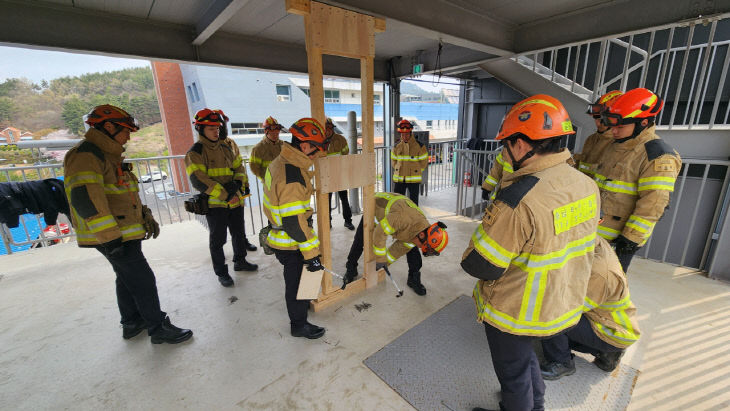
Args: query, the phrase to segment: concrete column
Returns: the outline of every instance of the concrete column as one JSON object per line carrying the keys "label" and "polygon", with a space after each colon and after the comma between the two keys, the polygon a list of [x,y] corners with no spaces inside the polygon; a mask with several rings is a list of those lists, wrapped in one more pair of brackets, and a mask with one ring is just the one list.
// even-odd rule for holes
{"label": "concrete column", "polygon": [[[348,118],[347,135],[350,153],[357,154],[358,145],[356,111],[349,111],[347,117]],[[349,199],[351,210],[353,214],[361,214],[359,195],[359,188],[351,188],[349,191]]]}

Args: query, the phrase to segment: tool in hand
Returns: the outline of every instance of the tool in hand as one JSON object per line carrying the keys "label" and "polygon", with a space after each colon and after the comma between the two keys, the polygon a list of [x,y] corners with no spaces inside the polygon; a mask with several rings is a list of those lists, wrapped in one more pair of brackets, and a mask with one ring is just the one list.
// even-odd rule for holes
{"label": "tool in hand", "polygon": [[402,296],[403,294],[403,290],[401,290],[393,278],[390,272],[387,267],[384,267],[384,269],[386,273],[391,280],[396,289],[397,289],[398,293],[396,296],[397,298]]}
{"label": "tool in hand", "polygon": [[330,270],[325,267],[323,267],[324,271],[325,271],[334,276],[342,280],[343,280],[343,284],[341,288],[343,290],[344,290],[347,284],[347,283],[344,282],[344,277],[341,275],[334,272]]}

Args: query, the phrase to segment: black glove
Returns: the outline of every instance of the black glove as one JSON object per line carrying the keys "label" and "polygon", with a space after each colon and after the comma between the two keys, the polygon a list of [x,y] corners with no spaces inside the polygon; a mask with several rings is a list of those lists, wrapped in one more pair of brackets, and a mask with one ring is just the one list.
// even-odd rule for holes
{"label": "black glove", "polygon": [[482,200],[489,200],[490,196],[490,191],[483,188],[482,189],[481,196]]}
{"label": "black glove", "polygon": [[324,269],[324,267],[321,263],[319,256],[317,256],[310,259],[304,260],[304,263],[308,266],[306,267],[308,271],[313,272],[319,271]]}
{"label": "black glove", "polygon": [[387,267],[387,263],[383,262],[376,262],[376,271],[379,271],[386,268]]}
{"label": "black glove", "polygon": [[619,235],[614,241],[613,243],[617,254],[629,254],[635,252],[639,248],[637,243],[630,240],[622,235]]}
{"label": "black glove", "polygon": [[225,183],[223,186],[224,188],[228,194],[226,201],[230,201],[237,193],[240,189],[242,184],[241,183],[241,182],[237,180],[233,180],[233,181]]}
{"label": "black glove", "polygon": [[250,195],[251,193],[250,188],[248,184],[247,183],[243,189],[243,195]]}
{"label": "black glove", "polygon": [[124,248],[121,236],[116,239],[108,242],[101,245],[108,257],[116,259],[116,258],[120,258],[124,256]]}

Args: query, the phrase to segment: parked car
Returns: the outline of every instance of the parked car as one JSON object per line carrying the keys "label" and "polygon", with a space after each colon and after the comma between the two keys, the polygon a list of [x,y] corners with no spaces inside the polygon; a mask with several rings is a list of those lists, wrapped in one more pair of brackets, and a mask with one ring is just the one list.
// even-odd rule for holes
{"label": "parked car", "polygon": [[141,182],[145,183],[153,181],[165,180],[168,178],[167,174],[163,171],[155,171],[150,174],[142,175],[140,179]]}

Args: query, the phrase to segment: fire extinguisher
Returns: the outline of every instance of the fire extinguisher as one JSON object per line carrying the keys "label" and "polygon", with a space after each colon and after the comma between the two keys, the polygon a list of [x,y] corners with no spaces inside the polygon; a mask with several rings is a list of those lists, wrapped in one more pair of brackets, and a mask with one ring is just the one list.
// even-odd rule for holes
{"label": "fire extinguisher", "polygon": [[464,174],[464,180],[463,182],[465,187],[470,187],[472,186],[471,173],[470,171],[466,171]]}

